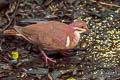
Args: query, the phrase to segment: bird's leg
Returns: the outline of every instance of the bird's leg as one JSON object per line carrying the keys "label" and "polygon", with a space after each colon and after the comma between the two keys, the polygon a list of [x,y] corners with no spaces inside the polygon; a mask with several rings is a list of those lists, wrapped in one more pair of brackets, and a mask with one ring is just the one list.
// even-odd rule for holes
{"label": "bird's leg", "polygon": [[52,62],[56,63],[56,60],[53,60],[53,58],[49,58],[43,50],[40,50],[44,57],[45,57],[46,63],[47,64],[48,64],[48,60]]}
{"label": "bird's leg", "polygon": [[60,52],[61,54],[65,56],[68,55],[73,54],[69,52]]}

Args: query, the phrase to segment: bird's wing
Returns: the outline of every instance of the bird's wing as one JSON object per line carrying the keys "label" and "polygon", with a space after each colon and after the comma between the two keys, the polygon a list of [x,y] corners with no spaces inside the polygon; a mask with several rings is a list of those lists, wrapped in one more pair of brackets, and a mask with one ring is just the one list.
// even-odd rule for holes
{"label": "bird's wing", "polygon": [[[14,26],[15,30],[19,33],[20,33],[20,37],[21,36],[27,40],[33,43],[37,44],[38,36],[37,32],[36,34],[37,31],[31,26],[32,27],[26,26],[27,27]],[[28,27],[30,28],[27,28]]]}

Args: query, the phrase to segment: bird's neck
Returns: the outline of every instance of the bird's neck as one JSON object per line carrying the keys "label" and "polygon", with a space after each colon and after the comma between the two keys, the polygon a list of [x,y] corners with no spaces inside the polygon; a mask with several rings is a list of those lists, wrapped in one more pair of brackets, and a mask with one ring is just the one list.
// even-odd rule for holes
{"label": "bird's neck", "polygon": [[76,27],[75,26],[75,25],[76,24],[72,23],[68,25],[72,28]]}

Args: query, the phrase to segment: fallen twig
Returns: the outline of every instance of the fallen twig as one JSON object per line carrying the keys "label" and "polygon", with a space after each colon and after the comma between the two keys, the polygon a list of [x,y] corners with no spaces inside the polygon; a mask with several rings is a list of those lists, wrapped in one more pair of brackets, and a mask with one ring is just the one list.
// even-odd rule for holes
{"label": "fallen twig", "polygon": [[90,0],[93,2],[104,5],[112,7],[120,7],[119,5],[113,4],[105,3],[101,1]]}
{"label": "fallen twig", "polygon": [[4,27],[2,32],[4,32],[4,30],[8,29],[10,25],[11,25],[14,20],[16,14],[19,4],[20,0],[17,0],[17,2],[13,15],[13,17],[10,21],[7,26]]}

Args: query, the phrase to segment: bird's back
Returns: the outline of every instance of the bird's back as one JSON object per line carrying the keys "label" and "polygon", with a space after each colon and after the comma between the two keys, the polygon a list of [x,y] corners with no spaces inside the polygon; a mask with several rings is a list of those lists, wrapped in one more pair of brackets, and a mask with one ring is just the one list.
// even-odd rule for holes
{"label": "bird's back", "polygon": [[40,21],[42,22],[38,22],[35,24],[30,25],[23,28],[15,27],[16,31],[23,35],[25,39],[26,37],[27,39],[27,40],[31,41],[31,42],[36,44],[39,45],[40,48],[47,50],[60,50],[67,49],[75,47],[70,44],[72,41],[74,37],[74,31],[66,24],[55,21]]}

